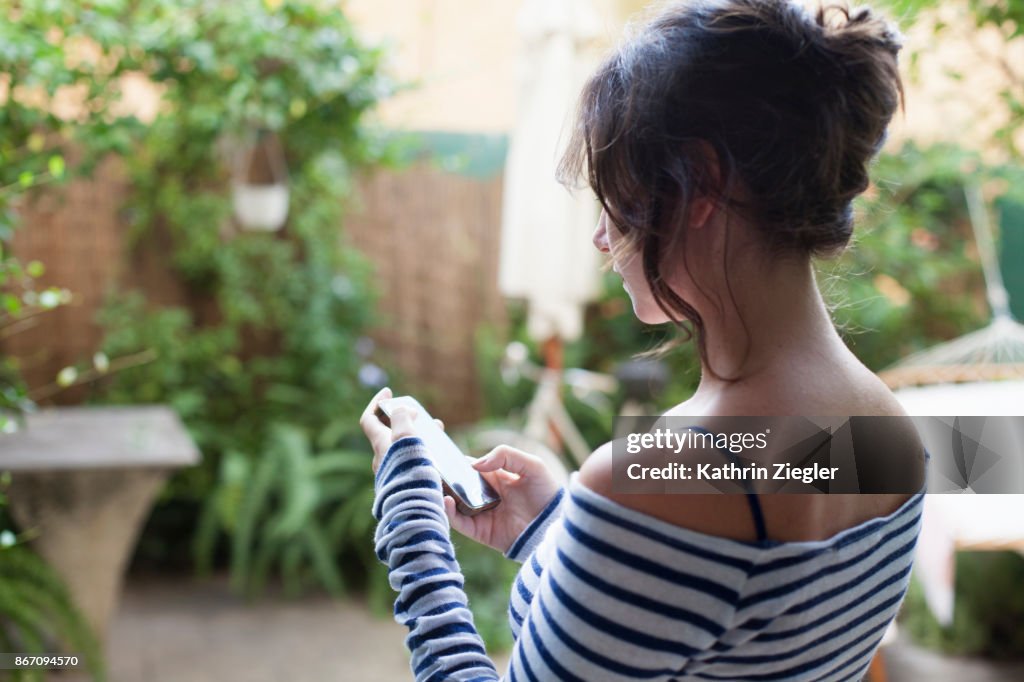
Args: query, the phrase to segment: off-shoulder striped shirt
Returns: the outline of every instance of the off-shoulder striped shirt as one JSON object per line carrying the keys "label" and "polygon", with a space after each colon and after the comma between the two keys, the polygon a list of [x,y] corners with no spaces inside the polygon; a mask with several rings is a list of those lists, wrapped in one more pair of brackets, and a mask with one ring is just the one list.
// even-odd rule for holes
{"label": "off-shoulder striped shirt", "polygon": [[374,512],[379,522],[375,538],[378,557],[388,565],[390,584],[399,592],[394,617],[409,628],[407,640],[415,680],[581,680],[586,682],[632,680],[858,680],[864,676],[876,647],[905,595],[921,520],[923,491],[912,496],[895,511],[843,531],[826,540],[801,542],[738,541],[685,529],[621,505],[581,485],[575,475],[509,549],[507,556],[523,563],[512,590],[508,614],[515,641],[508,670],[500,676],[473,625],[443,508],[440,482],[419,438],[405,438],[392,445],[378,472]]}

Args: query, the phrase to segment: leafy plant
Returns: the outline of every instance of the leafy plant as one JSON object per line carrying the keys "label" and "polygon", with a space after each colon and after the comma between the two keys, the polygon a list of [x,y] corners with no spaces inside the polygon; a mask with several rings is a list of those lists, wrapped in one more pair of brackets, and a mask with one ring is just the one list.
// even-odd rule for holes
{"label": "leafy plant", "polygon": [[[11,529],[6,513],[6,491],[12,477],[6,473],[0,476],[0,646],[4,651],[34,654],[52,653],[54,649],[52,636],[57,636],[74,652],[83,656],[84,662],[93,679],[99,682],[107,678],[99,645],[85,621],[73,603],[61,578],[39,557],[25,545],[29,533],[18,535]],[[11,679],[15,682],[35,682],[45,679],[45,670],[13,670]]]}
{"label": "leafy plant", "polygon": [[336,596],[343,594],[346,580],[336,561],[339,556],[350,556],[367,568],[377,563],[366,535],[372,535],[372,517],[369,513],[373,498],[372,476],[366,452],[341,449],[316,450],[305,432],[291,425],[273,425],[265,451],[256,459],[230,451],[221,461],[220,483],[204,516],[197,537],[197,556],[203,569],[209,569],[217,531],[224,526],[231,530],[231,574],[233,587],[254,596],[262,591],[273,568],[278,568],[287,595],[296,595],[315,583]]}
{"label": "leafy plant", "polygon": [[1024,637],[1019,624],[1024,621],[1024,560],[1018,554],[1008,552],[958,552],[956,558],[956,578],[953,622],[948,626],[941,626],[927,607],[922,587],[916,580],[912,580],[907,597],[901,609],[900,621],[914,639],[923,645],[955,655],[970,655],[997,658],[1019,658],[1024,650]]}

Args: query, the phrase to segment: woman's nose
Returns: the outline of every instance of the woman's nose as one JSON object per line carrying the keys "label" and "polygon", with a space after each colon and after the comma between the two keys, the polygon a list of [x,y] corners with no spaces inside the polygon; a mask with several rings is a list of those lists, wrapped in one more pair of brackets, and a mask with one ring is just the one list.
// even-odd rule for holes
{"label": "woman's nose", "polygon": [[606,254],[610,253],[610,245],[608,235],[605,212],[602,212],[593,236],[593,244],[600,252]]}

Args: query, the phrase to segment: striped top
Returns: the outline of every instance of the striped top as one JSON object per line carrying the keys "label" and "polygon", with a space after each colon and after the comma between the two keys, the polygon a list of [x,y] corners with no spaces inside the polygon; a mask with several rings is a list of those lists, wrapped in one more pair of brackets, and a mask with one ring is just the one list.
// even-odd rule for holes
{"label": "striped top", "polygon": [[864,676],[876,647],[905,595],[921,520],[923,490],[890,514],[865,522],[824,540],[803,542],[737,541],[682,528],[621,505],[579,484],[576,475],[510,547],[507,556],[523,563],[512,590],[508,616],[516,639],[508,671],[502,678],[486,655],[469,611],[442,504],[441,484],[418,438],[404,438],[392,445],[378,472],[374,513],[379,522],[376,534],[377,556],[388,565],[391,586],[399,591],[394,617],[410,629],[407,643],[416,680],[767,680],[858,680]]}

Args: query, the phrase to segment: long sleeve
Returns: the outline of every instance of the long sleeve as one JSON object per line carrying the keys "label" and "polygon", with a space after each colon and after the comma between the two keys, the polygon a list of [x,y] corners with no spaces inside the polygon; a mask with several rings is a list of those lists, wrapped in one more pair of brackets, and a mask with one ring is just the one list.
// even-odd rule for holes
{"label": "long sleeve", "polygon": [[375,539],[377,557],[388,566],[390,584],[399,594],[394,607],[395,619],[409,629],[406,644],[412,655],[411,667],[417,682],[452,680],[490,681],[499,679],[495,666],[487,656],[482,640],[476,630],[464,590],[464,580],[449,537],[449,524],[443,509],[443,494],[439,475],[427,458],[423,443],[418,437],[402,438],[392,445],[381,464],[375,480],[376,494],[373,512],[378,522]]}
{"label": "long sleeve", "polygon": [[565,489],[563,486],[540,513],[523,531],[510,546],[505,553],[506,557],[519,563],[523,563],[533,554],[551,526],[561,517],[565,495]]}

